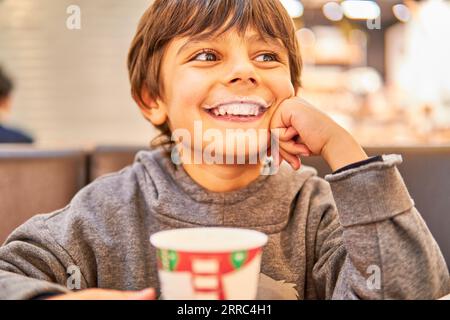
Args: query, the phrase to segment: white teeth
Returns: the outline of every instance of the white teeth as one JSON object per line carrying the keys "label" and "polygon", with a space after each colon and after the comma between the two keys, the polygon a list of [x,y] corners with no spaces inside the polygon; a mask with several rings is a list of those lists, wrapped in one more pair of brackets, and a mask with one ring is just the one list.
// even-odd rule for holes
{"label": "white teeth", "polygon": [[215,115],[223,115],[221,116],[228,114],[228,115],[249,116],[255,116],[259,115],[260,111],[260,106],[252,104],[247,104],[243,103],[241,104],[233,104],[223,105],[218,107],[211,110]]}

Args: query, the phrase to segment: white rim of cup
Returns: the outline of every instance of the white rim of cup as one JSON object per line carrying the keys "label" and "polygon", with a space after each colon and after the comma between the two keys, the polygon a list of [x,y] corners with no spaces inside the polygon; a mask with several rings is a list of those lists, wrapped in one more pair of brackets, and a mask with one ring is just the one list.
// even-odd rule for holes
{"label": "white rim of cup", "polygon": [[[264,246],[268,240],[268,236],[261,232],[254,230],[238,228],[214,227],[200,227],[198,228],[183,228],[161,231],[151,235],[150,240],[152,245],[159,249],[183,252],[210,253],[215,253],[237,251],[256,249]],[[219,234],[230,237],[227,242],[219,241],[224,239],[219,237]],[[212,241],[218,241],[215,243]]]}

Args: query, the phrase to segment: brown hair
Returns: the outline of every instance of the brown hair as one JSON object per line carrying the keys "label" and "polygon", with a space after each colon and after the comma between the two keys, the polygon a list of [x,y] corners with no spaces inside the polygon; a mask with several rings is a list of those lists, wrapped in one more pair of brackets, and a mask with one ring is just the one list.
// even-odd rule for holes
{"label": "brown hair", "polygon": [[[160,76],[161,72],[161,63],[165,49],[171,40],[177,37],[186,37],[200,35],[214,35],[218,36],[235,27],[241,37],[250,25],[264,38],[269,37],[281,40],[288,52],[291,77],[291,82],[296,90],[300,85],[300,77],[302,66],[300,52],[296,36],[294,23],[279,0],[155,0],[153,4],[147,9],[140,21],[128,55],[128,67],[131,86],[131,92],[134,99],[145,105],[141,95],[143,87],[147,89],[148,93],[152,99],[164,99],[164,87]],[[157,127],[162,134],[152,141],[152,146],[170,143],[170,131],[167,123]],[[156,139],[162,143],[155,143]]]}

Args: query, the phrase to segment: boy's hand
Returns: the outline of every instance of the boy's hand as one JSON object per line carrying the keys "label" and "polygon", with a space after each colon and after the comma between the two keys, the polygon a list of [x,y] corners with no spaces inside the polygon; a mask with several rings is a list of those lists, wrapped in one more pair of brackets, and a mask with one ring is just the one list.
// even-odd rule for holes
{"label": "boy's hand", "polygon": [[151,288],[140,291],[126,291],[110,290],[100,289],[94,288],[96,289],[90,289],[82,290],[77,292],[59,295],[50,298],[47,300],[155,300],[155,291]]}
{"label": "boy's hand", "polygon": [[352,163],[360,161],[368,158],[366,154],[356,140],[343,128],[336,123],[328,116],[311,105],[300,97],[296,96],[285,100],[279,105],[271,120],[271,129],[279,129],[278,137],[279,139],[280,159],[278,159],[278,165],[284,158],[296,170],[300,168],[301,163],[298,156],[322,155],[333,171]]}

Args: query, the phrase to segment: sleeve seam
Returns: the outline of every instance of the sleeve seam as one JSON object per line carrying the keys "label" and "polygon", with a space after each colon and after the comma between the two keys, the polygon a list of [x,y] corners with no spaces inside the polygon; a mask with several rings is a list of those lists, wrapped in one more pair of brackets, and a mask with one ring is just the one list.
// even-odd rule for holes
{"label": "sleeve seam", "polygon": [[[45,230],[48,235],[61,250],[71,259],[74,264],[74,265],[78,266],[80,265],[73,255],[72,254],[54,238],[51,231],[48,227],[47,223],[47,219],[46,219],[42,222],[45,228]],[[84,280],[87,286],[89,286],[89,284],[81,269],[80,268],[80,273]],[[64,211],[61,210],[58,214]],[[69,207],[70,205],[66,206]]]}
{"label": "sleeve seam", "polygon": [[[349,228],[359,226],[363,226],[368,225],[381,223],[394,218],[400,215],[408,213],[414,206],[412,206],[404,210],[391,215],[391,216],[384,218],[380,220],[371,221],[363,222],[359,222],[351,224],[343,225],[344,228]],[[370,211],[372,215],[372,211],[370,209]]]}
{"label": "sleeve seam", "polygon": [[[82,266],[81,265],[77,260],[74,255],[73,255],[63,246],[55,239],[51,231],[49,227],[48,229],[47,221],[53,217],[53,215],[49,217],[48,217],[42,222],[45,228],[46,234],[47,232],[49,236],[59,248],[67,254],[69,258],[73,261],[74,265],[78,266]],[[89,283],[83,272],[80,267],[80,273],[84,280],[87,286],[89,287]],[[56,214],[61,214],[65,212],[64,210],[70,207],[72,205],[70,204],[69,204],[64,208],[55,213]],[[115,210],[114,210],[112,214],[116,213],[117,212],[127,205],[128,204],[123,204],[120,206]]]}

